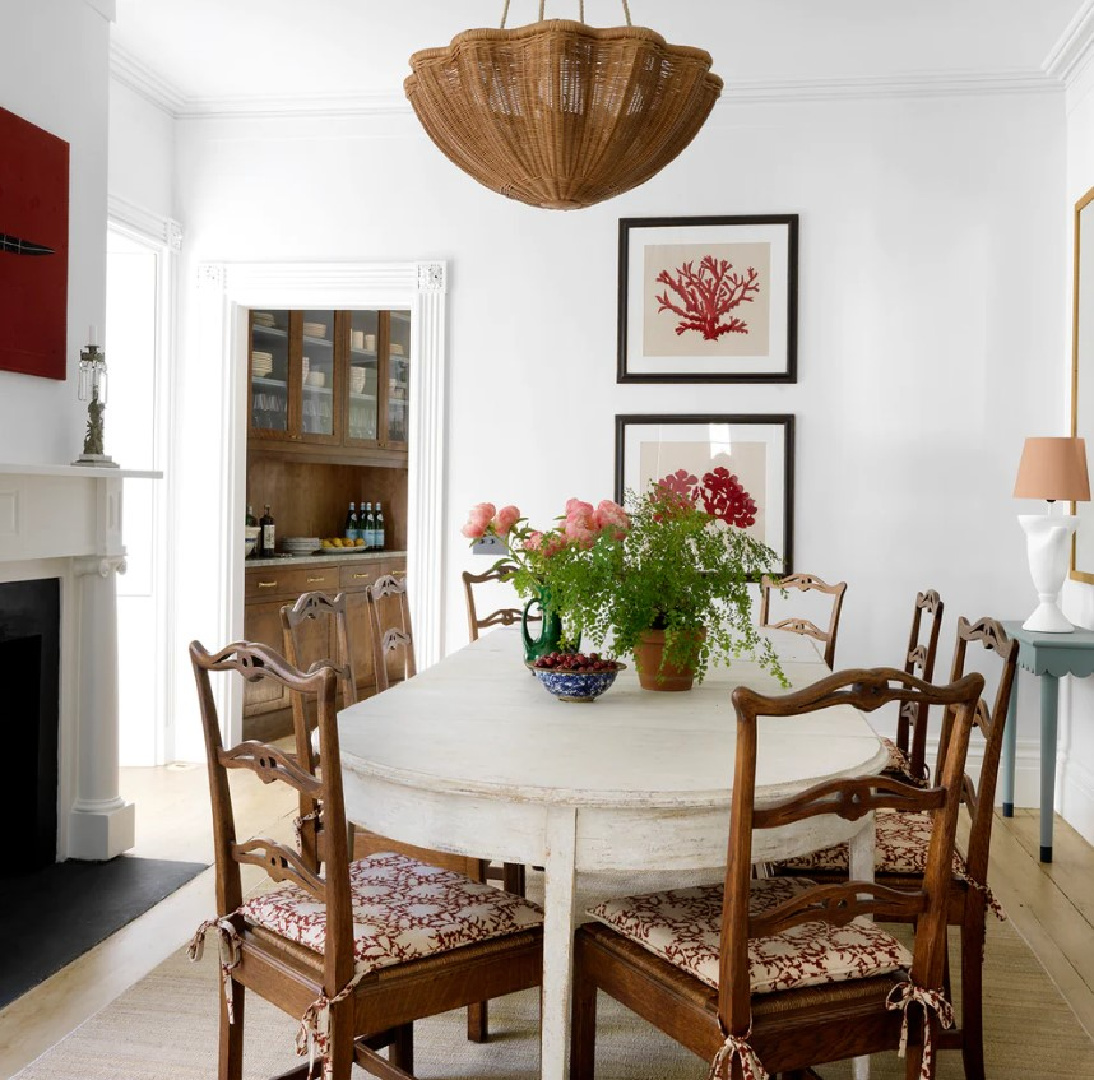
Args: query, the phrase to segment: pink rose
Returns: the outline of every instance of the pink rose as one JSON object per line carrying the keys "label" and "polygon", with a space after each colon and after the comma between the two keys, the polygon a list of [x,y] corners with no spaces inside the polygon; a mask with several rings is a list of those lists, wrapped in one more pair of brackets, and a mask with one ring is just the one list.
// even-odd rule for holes
{"label": "pink rose", "polygon": [[492,521],[495,533],[500,536],[504,536],[509,533],[521,516],[518,508],[513,505],[507,505],[498,510]]}
{"label": "pink rose", "polygon": [[554,534],[546,539],[543,543],[542,550],[543,556],[549,559],[565,548],[566,544],[565,538],[558,534]]}
{"label": "pink rose", "polygon": [[590,519],[579,517],[566,519],[564,527],[564,533],[567,539],[582,543],[591,542],[595,537],[597,530],[591,523]]}
{"label": "pink rose", "polygon": [[599,528],[604,529],[611,527],[615,534],[628,529],[630,525],[629,516],[621,505],[609,500],[602,500],[599,504],[595,513],[596,521]]}
{"label": "pink rose", "polygon": [[497,511],[493,504],[484,502],[477,504],[471,509],[468,521],[461,530],[462,534],[469,539],[478,539],[485,535]]}
{"label": "pink rose", "polygon": [[572,498],[567,501],[565,508],[566,517],[593,515],[594,509],[591,504],[575,498]]}
{"label": "pink rose", "polygon": [[539,531],[533,531],[525,538],[523,546],[526,551],[539,551],[543,545],[543,533]]}

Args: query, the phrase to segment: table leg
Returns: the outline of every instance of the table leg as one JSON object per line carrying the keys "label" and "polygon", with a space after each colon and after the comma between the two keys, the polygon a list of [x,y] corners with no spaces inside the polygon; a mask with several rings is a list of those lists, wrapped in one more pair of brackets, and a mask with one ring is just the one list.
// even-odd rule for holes
{"label": "table leg", "polygon": [[[871,812],[861,829],[852,837],[849,847],[849,872],[851,880],[873,882],[875,877],[876,830],[874,816]],[[869,1080],[871,1059],[868,1055],[852,1059],[854,1080]]]}
{"label": "table leg", "polygon": [[1045,672],[1041,678],[1040,814],[1040,862],[1052,862],[1052,846],[1058,712],[1058,677]]}
{"label": "table leg", "polygon": [[1014,817],[1015,761],[1016,753],[1017,707],[1019,692],[1019,676],[1016,670],[1009,703],[1003,738],[1002,761],[1002,812],[1004,817]]}
{"label": "table leg", "polygon": [[545,864],[545,909],[543,955],[541,1080],[566,1080],[568,1073],[567,1062],[570,1022],[570,997],[575,916],[576,807],[554,806],[548,809],[547,826],[547,856]]}

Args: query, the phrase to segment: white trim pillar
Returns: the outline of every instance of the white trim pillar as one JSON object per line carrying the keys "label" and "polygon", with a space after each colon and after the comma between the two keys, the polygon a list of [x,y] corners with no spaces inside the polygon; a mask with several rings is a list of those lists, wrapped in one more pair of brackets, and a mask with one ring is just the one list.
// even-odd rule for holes
{"label": "white trim pillar", "polygon": [[119,763],[116,573],[125,571],[125,552],[75,558],[73,569],[79,592],[79,648],[77,682],[77,793],[69,817],[69,857],[90,860],[107,860],[132,847],[135,841],[135,807],[121,798]]}

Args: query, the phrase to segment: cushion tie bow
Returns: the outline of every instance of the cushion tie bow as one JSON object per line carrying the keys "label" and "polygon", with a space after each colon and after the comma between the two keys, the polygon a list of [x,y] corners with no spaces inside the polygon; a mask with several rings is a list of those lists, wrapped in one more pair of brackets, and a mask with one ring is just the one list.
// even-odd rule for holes
{"label": "cushion tie bow", "polygon": [[726,1035],[724,1044],[718,1050],[711,1064],[708,1080],[732,1080],[732,1069],[735,1058],[740,1062],[744,1080],[769,1080],[769,1074],[764,1068],[758,1056],[748,1041],[751,1031],[751,1026],[744,1036]]}
{"label": "cushion tie bow", "polygon": [[218,932],[220,973],[228,1020],[230,1024],[234,1024],[233,989],[231,973],[239,964],[241,957],[241,941],[238,931],[229,918],[205,920],[197,929],[187,948],[187,955],[191,961],[196,962],[203,958],[205,936],[208,930],[215,928]]}
{"label": "cushion tie bow", "polygon": [[923,1007],[923,1050],[920,1074],[921,1080],[931,1080],[933,1051],[931,1039],[931,1012],[935,1013],[942,1027],[948,1029],[953,1027],[955,1020],[952,1007],[941,990],[927,990],[910,983],[902,983],[891,990],[886,1001],[886,1008],[891,1011],[903,1011],[899,1051],[899,1056],[905,1057],[908,1039],[908,1010],[913,1001]]}
{"label": "cushion tie bow", "polygon": [[329,1050],[330,1018],[330,1006],[339,1003],[351,995],[367,972],[361,971],[356,973],[341,991],[329,998],[324,994],[309,1005],[302,1016],[296,1040],[296,1051],[299,1056],[309,1055],[309,1076],[317,1056],[322,1060],[322,1075],[325,1080],[329,1080],[331,1069]]}

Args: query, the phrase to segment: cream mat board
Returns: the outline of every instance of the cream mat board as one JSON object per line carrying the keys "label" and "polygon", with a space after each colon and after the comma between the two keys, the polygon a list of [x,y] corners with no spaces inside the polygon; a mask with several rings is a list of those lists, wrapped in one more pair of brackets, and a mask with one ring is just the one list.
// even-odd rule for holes
{"label": "cream mat board", "polygon": [[[206,1080],[216,1076],[218,985],[216,950],[211,943],[202,962],[191,964],[182,949],[18,1074],[17,1080]],[[1094,1046],[1033,953],[1010,926],[992,921],[988,931],[985,1000],[987,1074],[994,1080],[1050,1080],[1094,1075]],[[415,1024],[415,1073],[424,1080],[461,1077],[476,1080],[534,1080],[539,1076],[538,1013],[535,991],[527,991],[489,1004],[491,1042],[481,1046],[466,1041],[464,1012],[453,1012]],[[601,994],[598,1015],[597,1080],[706,1080],[707,1066],[659,1032]],[[248,993],[244,1075],[249,1080],[271,1077],[300,1063],[292,1050],[298,1022]],[[904,1064],[893,1053],[874,1057],[872,1075],[878,1080],[904,1078]],[[963,1080],[959,1053],[940,1054],[939,1080]],[[841,1063],[819,1069],[825,1080],[850,1078],[850,1066]],[[355,1068],[354,1078],[368,1075]]]}

